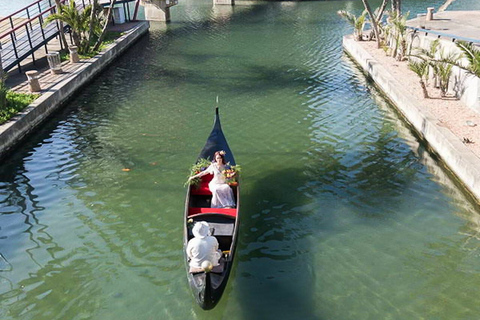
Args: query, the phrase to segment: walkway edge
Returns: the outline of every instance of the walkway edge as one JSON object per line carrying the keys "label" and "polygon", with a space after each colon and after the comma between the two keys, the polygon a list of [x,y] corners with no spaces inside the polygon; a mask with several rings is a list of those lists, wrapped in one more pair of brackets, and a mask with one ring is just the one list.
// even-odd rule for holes
{"label": "walkway edge", "polygon": [[82,66],[73,72],[71,76],[58,83],[47,91],[42,93],[42,95],[9,121],[0,126],[0,158],[4,157],[10,150],[44,121],[49,116],[58,109],[78,90],[102,71],[136,41],[149,30],[149,22],[145,21],[128,31],[107,48],[96,56],[90,59],[81,61]]}
{"label": "walkway edge", "polygon": [[414,98],[403,88],[401,83],[396,79],[364,49],[355,41],[351,35],[343,36],[343,46],[346,53],[352,57],[374,81],[378,87],[382,90],[420,135],[440,157],[448,167],[466,187],[479,202],[480,200],[480,158],[464,145],[462,141],[449,130],[438,125],[438,120],[426,110],[422,110],[416,106],[421,106],[421,102]]}

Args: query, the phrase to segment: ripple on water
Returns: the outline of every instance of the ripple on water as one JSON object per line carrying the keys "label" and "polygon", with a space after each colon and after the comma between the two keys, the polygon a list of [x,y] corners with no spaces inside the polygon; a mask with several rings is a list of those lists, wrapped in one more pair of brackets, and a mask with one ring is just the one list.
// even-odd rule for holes
{"label": "ripple on water", "polygon": [[208,315],[213,318],[248,319],[288,318],[294,319],[423,318],[465,318],[478,313],[476,301],[478,241],[478,210],[463,195],[375,89],[342,52],[341,37],[351,30],[335,13],[341,9],[361,11],[361,4],[336,1],[269,3],[248,7],[212,8],[211,1],[186,1],[175,7],[175,21],[161,28],[154,22],[149,34],[71,100],[66,109],[46,123],[46,129],[27,142],[7,169],[0,170],[0,255],[1,285],[0,317],[45,319],[58,318],[126,319],[167,317],[173,319],[203,318],[187,286],[182,253],[182,218],[185,193],[184,179],[211,128],[215,99],[218,95],[223,128],[237,161],[243,167],[242,223],[235,267],[221,303]]}

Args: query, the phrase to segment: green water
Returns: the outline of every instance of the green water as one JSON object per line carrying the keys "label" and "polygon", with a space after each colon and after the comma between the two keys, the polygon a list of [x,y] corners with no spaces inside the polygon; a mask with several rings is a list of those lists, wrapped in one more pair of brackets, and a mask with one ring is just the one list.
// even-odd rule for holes
{"label": "green water", "polygon": [[[336,14],[337,10],[361,11],[361,2],[332,1],[267,3],[249,7],[212,7],[210,1],[187,0],[172,9],[172,24],[152,23],[151,33],[72,99],[68,105],[2,163],[0,174],[0,319],[432,319],[477,319],[480,311],[477,294],[480,283],[480,210],[451,179],[381,96],[342,52],[341,37],[352,30]],[[182,250],[182,220],[185,191],[183,183],[213,124],[213,112],[217,95],[225,134],[243,172],[241,229],[235,267],[222,300],[213,311],[202,311],[196,304],[187,285]],[[431,5],[431,1],[405,1],[406,10],[417,11]],[[475,9],[477,2],[463,2],[468,7]],[[454,9],[462,9],[460,0]]]}

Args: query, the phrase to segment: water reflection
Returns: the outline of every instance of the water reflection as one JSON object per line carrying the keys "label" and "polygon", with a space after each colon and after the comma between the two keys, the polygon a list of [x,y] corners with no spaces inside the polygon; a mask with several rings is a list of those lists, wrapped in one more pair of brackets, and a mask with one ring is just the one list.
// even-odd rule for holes
{"label": "water reflection", "polygon": [[[339,9],[361,10],[361,3],[334,1],[329,2],[267,3],[249,8],[232,7],[229,13],[221,13],[208,2],[184,2],[175,8],[179,14],[174,22],[163,27],[153,22],[151,32],[74,99],[31,138],[0,169],[0,247],[1,319],[89,318],[94,319],[209,319],[213,318],[244,319],[300,318],[309,319],[407,318],[436,317],[443,318],[474,317],[478,310],[473,294],[477,288],[478,208],[472,205],[390,107],[352,63],[343,56],[339,40],[350,28],[334,14]],[[181,239],[185,176],[211,129],[214,100],[219,95],[224,129],[237,160],[243,168],[241,232],[235,268],[220,304],[210,312],[202,312],[192,299],[185,276]]]}

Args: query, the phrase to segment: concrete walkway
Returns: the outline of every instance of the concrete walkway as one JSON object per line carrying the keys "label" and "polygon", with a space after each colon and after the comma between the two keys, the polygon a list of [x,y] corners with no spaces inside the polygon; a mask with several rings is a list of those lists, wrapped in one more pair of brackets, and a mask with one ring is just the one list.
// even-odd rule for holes
{"label": "concrete walkway", "polygon": [[480,11],[444,11],[446,12],[434,13],[433,20],[427,21],[425,20],[425,16],[418,17],[407,21],[407,25],[411,27],[421,28],[432,33],[433,34],[440,35],[440,38],[456,39],[469,41],[476,40],[477,43],[480,43]]}
{"label": "concrete walkway", "polygon": [[[73,94],[97,75],[124,51],[149,30],[149,24],[146,20],[142,22],[133,22],[120,25],[116,25],[114,31],[122,31],[124,34],[106,49],[91,59],[85,60],[75,63],[63,62],[62,67],[63,73],[59,74],[52,74],[46,65],[44,66],[39,62],[35,69],[40,72],[39,79],[41,90],[41,96],[8,122],[0,126],[0,157],[3,157],[28,134],[34,130],[44,120],[53,112],[62,106]],[[29,86],[25,74],[17,71],[11,72],[6,84],[15,91],[20,92],[29,92]],[[24,68],[22,70],[26,70],[30,68]]]}
{"label": "concrete walkway", "polygon": [[[422,108],[422,102],[412,97],[399,80],[394,77],[357,42],[353,40],[352,36],[344,36],[343,41],[344,49],[363,69],[374,81],[378,87],[382,90],[419,134],[439,156],[447,166],[460,180],[476,199],[480,202],[480,158],[465,146],[460,139],[448,129],[439,125],[437,119]],[[435,27],[435,32],[441,32],[454,38],[461,38],[480,37],[480,12],[472,12],[467,15],[462,12],[444,12],[441,16],[436,14],[436,19],[430,27]],[[409,21],[408,25],[417,26],[418,21]],[[470,25],[462,27],[462,23],[466,23]]]}

